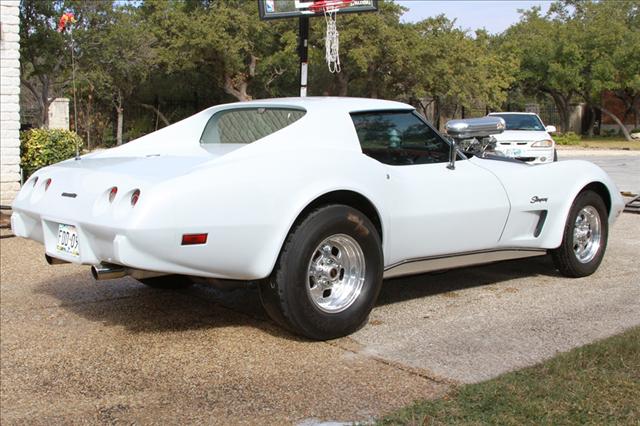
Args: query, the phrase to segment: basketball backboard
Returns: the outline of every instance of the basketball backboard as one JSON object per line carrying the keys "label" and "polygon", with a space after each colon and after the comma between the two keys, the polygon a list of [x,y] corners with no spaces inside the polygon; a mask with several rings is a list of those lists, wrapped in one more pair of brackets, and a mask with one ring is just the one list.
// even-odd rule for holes
{"label": "basketball backboard", "polygon": [[[258,0],[259,8],[259,15],[261,19],[268,19],[291,18],[305,16],[323,16],[323,10],[313,11],[313,4],[319,2],[312,0]],[[341,8],[336,12],[340,13],[353,13],[373,11],[378,10],[378,0],[351,0],[349,6]],[[324,3],[331,3],[331,0],[329,0]]]}

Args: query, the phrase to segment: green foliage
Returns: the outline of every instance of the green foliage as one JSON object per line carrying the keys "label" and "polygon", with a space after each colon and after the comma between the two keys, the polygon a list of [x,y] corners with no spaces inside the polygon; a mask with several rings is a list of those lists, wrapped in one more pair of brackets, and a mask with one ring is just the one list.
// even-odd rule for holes
{"label": "green foliage", "polygon": [[76,133],[71,131],[58,129],[32,129],[27,131],[22,132],[20,136],[21,160],[21,167],[24,173],[25,179],[38,169],[65,160],[74,156],[76,151],[76,145],[82,147],[82,140]]}
{"label": "green foliage", "polygon": [[378,424],[433,425],[457,424],[480,425],[532,425],[635,424],[640,416],[640,343],[640,328],[636,327],[620,335],[560,355],[539,365],[507,374],[486,382],[459,387],[442,399],[418,402],[382,419]]}
{"label": "green foliage", "polygon": [[553,3],[545,16],[541,15],[539,6],[523,12],[521,20],[500,36],[502,48],[515,53],[520,58],[521,66],[517,76],[518,85],[530,94],[550,96],[554,101],[562,118],[561,129],[568,129],[571,104],[577,102],[585,102],[592,109],[598,109],[607,116],[612,114],[602,106],[603,91],[610,91],[624,102],[628,111],[640,116],[640,112],[635,101],[640,95],[640,38],[640,8],[637,1],[626,0],[579,1],[571,0],[561,0]]}
{"label": "green foliage", "polygon": [[[299,95],[297,19],[260,21],[255,0],[141,0],[137,1],[21,0],[21,74],[23,103],[42,109],[36,124],[46,126],[48,101],[59,96],[73,97],[70,54],[73,47],[76,66],[77,129],[90,147],[113,142],[119,143],[195,113],[211,105],[241,100]],[[329,74],[324,58],[325,19],[311,19],[309,78],[309,95],[339,95],[394,99],[412,103],[424,113],[432,106],[436,120],[454,115],[462,109],[503,109],[508,95],[520,106],[534,97],[545,103],[552,99],[561,115],[561,130],[567,129],[573,103],[584,102],[598,110],[603,89],[609,91],[625,103],[626,114],[640,118],[637,100],[640,95],[640,18],[637,0],[565,1],[555,1],[546,16],[536,7],[523,12],[520,21],[501,35],[491,35],[481,30],[472,35],[443,14],[413,24],[401,21],[405,9],[394,1],[380,1],[378,12],[338,15],[342,73]],[[61,12],[73,11],[78,19],[72,34],[54,31]]]}
{"label": "green foliage", "polygon": [[567,133],[559,134],[555,135],[553,138],[558,145],[579,145],[581,142],[581,137],[573,132],[565,132]]}

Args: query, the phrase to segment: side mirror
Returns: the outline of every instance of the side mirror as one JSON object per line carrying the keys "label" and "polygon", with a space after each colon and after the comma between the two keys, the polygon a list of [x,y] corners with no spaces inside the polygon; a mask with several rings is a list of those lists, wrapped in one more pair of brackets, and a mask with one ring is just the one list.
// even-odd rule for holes
{"label": "side mirror", "polygon": [[452,170],[455,170],[455,161],[457,154],[457,141],[472,138],[484,138],[496,134],[500,134],[505,130],[506,126],[504,119],[497,117],[488,116],[486,117],[470,119],[454,120],[447,122],[445,127],[447,134],[455,140],[451,145],[451,152],[449,165],[446,167]]}
{"label": "side mirror", "polygon": [[556,127],[552,125],[548,125],[550,126],[546,126],[545,130],[549,133],[556,133],[557,131]]}

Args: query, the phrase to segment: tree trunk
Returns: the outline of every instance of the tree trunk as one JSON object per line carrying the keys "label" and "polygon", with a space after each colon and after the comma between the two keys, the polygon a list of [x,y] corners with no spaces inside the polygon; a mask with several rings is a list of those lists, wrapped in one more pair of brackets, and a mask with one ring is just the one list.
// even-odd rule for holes
{"label": "tree trunk", "polygon": [[253,99],[247,92],[248,82],[244,76],[237,76],[233,78],[227,75],[225,78],[224,91],[228,94],[234,97],[239,101],[248,101]]}
{"label": "tree trunk", "polygon": [[570,114],[569,107],[570,97],[563,96],[563,95],[555,92],[547,91],[553,99],[561,118],[561,125],[560,123],[562,133],[567,133],[570,129]]}
{"label": "tree trunk", "polygon": [[239,73],[233,76],[229,74],[225,74],[224,91],[233,96],[240,101],[247,101],[252,100],[252,96],[247,93],[249,82],[255,77],[255,73],[257,62],[257,57],[252,55],[248,65],[248,72],[244,73]]}
{"label": "tree trunk", "polygon": [[121,107],[116,107],[117,117],[117,128],[116,139],[117,145],[122,145],[123,141],[123,108]]}
{"label": "tree trunk", "polygon": [[615,121],[618,126],[619,126],[627,141],[632,141],[632,139],[628,130],[625,125],[621,122],[617,116],[610,111],[601,106],[596,106],[594,107],[600,110],[600,111],[608,116],[613,120]]}
{"label": "tree trunk", "polygon": [[347,73],[343,71],[335,74],[335,79],[338,91],[337,96],[346,97],[348,94],[348,78]]}
{"label": "tree trunk", "polygon": [[367,71],[367,83],[369,95],[370,98],[377,99],[379,95],[379,89],[378,85],[375,80],[376,68],[373,64],[370,64]]}
{"label": "tree trunk", "polygon": [[154,106],[149,104],[141,103],[140,105],[144,108],[153,111],[156,115],[165,125],[165,126],[169,126],[170,124],[169,120],[166,117],[159,109]]}
{"label": "tree trunk", "polygon": [[441,108],[440,101],[438,97],[434,97],[434,119],[433,124],[436,129],[440,131],[441,129]]}
{"label": "tree trunk", "polygon": [[115,103],[115,107],[117,115],[116,139],[117,146],[122,145],[123,141],[123,120],[124,110],[123,105],[122,92],[118,89],[117,100]]}
{"label": "tree trunk", "polygon": [[87,107],[86,117],[85,121],[86,123],[86,127],[87,149],[91,151],[92,145],[91,141],[92,119],[92,104],[93,98],[92,93],[92,88],[90,85],[90,93],[88,94]]}
{"label": "tree trunk", "polygon": [[587,134],[590,138],[594,136],[594,127],[596,118],[596,114],[595,109],[592,105],[588,105],[589,110],[590,110],[588,127],[587,128]]}

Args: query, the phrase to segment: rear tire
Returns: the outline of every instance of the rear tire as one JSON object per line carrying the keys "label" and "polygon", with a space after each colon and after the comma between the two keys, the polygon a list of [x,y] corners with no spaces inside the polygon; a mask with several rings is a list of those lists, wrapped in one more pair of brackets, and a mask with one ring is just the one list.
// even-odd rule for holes
{"label": "rear tire", "polygon": [[272,275],[260,284],[261,299],[266,311],[275,322],[297,334],[316,340],[325,340],[345,336],[355,331],[365,323],[374,305],[382,285],[383,259],[380,236],[371,221],[361,212],[345,205],[330,205],[314,210],[291,231],[284,244]]}
{"label": "rear tire", "polygon": [[166,276],[152,277],[154,278],[139,279],[138,281],[147,286],[156,289],[181,289],[190,287],[193,283],[189,277],[182,275],[164,275]]}
{"label": "rear tire", "polygon": [[562,274],[569,277],[583,277],[593,274],[599,266],[604,256],[608,237],[608,217],[606,207],[601,197],[595,192],[589,190],[581,193],[577,196],[571,208],[566,222],[561,245],[556,249],[551,251],[555,265]]}

